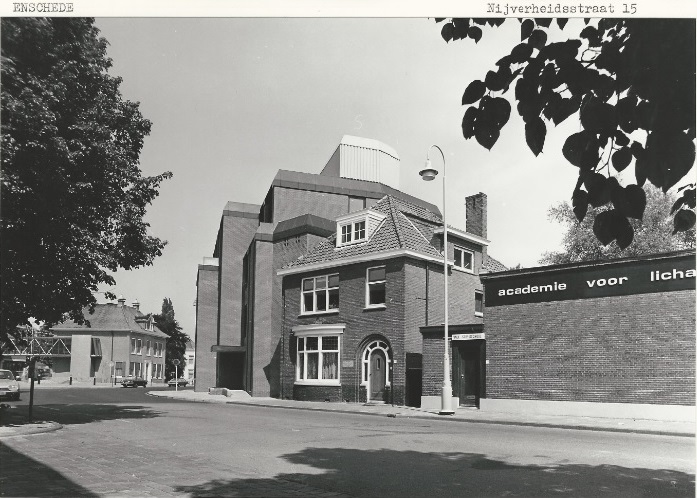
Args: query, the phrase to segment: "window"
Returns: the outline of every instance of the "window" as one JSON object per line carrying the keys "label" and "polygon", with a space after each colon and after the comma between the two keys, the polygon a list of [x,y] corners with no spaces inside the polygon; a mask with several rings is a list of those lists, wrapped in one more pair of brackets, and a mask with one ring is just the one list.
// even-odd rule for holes
{"label": "window", "polygon": [[478,316],[483,316],[483,293],[479,291],[475,291],[475,315]]}
{"label": "window", "polygon": [[151,342],[149,339],[146,344],[146,354],[147,356],[151,356],[152,352]]}
{"label": "window", "polygon": [[332,310],[338,310],[339,304],[339,274],[321,276],[302,279],[302,292],[301,313],[304,314],[326,312]]}
{"label": "window", "polygon": [[194,374],[194,369],[188,369],[188,378],[191,379],[193,378]]}
{"label": "window", "polygon": [[454,263],[455,267],[471,272],[473,272],[473,252],[467,250],[457,246],[454,246]]}
{"label": "window", "polygon": [[318,336],[303,336],[297,337],[297,350],[296,381],[307,381],[311,383],[339,384],[339,335],[320,335]]}
{"label": "window", "polygon": [[159,352],[158,356],[161,357],[163,356],[163,344],[161,343],[159,343],[157,344],[158,348],[158,352]]}
{"label": "window", "polygon": [[189,363],[193,363],[194,361],[195,356],[193,355],[189,355],[188,358]]}
{"label": "window", "polygon": [[131,341],[131,354],[137,354],[137,342],[135,338],[132,338]]}
{"label": "window", "polygon": [[141,355],[142,355],[142,341],[141,339],[137,339],[137,343],[136,354]]}
{"label": "window", "polygon": [[366,289],[366,307],[384,307],[386,290],[385,292],[386,278],[385,268],[383,265],[382,267],[367,268]]}
{"label": "window", "polygon": [[129,375],[131,376],[135,376],[135,365],[137,365],[133,362],[131,362],[129,368]]}
{"label": "window", "polygon": [[366,223],[364,219],[363,221],[359,221],[345,224],[341,225],[341,243],[345,244],[353,242],[357,242],[365,240],[366,236]]}
{"label": "window", "polygon": [[124,370],[124,363],[122,362],[116,362],[115,365],[114,376],[117,377],[122,377],[124,373],[123,368]]}

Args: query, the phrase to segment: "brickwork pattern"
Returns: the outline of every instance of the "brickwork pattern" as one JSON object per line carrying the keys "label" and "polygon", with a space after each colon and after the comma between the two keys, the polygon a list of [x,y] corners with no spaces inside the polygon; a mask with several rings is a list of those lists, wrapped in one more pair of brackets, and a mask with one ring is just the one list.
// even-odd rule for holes
{"label": "brickwork pattern", "polygon": [[693,405],[695,400],[695,290],[671,292],[494,307],[488,308],[485,329],[489,362],[487,366],[487,397],[493,398]]}
{"label": "brickwork pattern", "polygon": [[195,344],[196,344],[195,385],[195,391],[207,391],[209,387],[216,387],[216,354],[211,352],[210,348],[216,341],[218,326],[218,271],[216,267],[209,268],[199,268],[198,275]]}
{"label": "brickwork pattern", "polygon": [[386,296],[386,307],[382,309],[365,309],[365,288],[366,268],[381,265],[380,261],[339,267],[330,272],[340,272],[340,296],[339,313],[322,315],[300,316],[300,286],[302,278],[331,273],[326,271],[313,272],[301,275],[290,275],[285,277],[284,286],[286,317],[286,338],[284,346],[284,355],[285,361],[283,366],[284,392],[295,393],[298,386],[293,387],[295,376],[296,346],[290,332],[294,326],[318,323],[345,323],[346,327],[341,340],[341,372],[342,396],[344,400],[352,402],[359,401],[360,385],[361,354],[368,343],[375,339],[386,340],[392,348],[394,364],[393,371],[394,400],[395,404],[404,404],[404,389],[406,352],[404,346],[404,262],[402,258],[385,261],[387,275]]}
{"label": "brickwork pattern", "polygon": [[274,324],[272,320],[273,286],[274,275],[273,266],[273,243],[256,240],[253,246],[256,255],[255,259],[254,280],[254,316],[252,350],[252,388],[251,395],[256,396],[271,396],[276,387],[272,385],[274,377],[278,377],[272,363],[273,354],[278,335],[274,333]]}
{"label": "brickwork pattern", "polygon": [[[443,384],[443,379],[444,345],[443,347],[444,335],[440,334],[429,334],[423,337],[423,354],[422,391],[422,396],[440,396]],[[452,363],[455,357],[455,352],[452,347],[451,342],[449,352],[452,369]]]}
{"label": "brickwork pattern", "polygon": [[219,257],[220,265],[219,300],[219,344],[237,346],[242,345],[241,321],[243,258],[259,225],[258,219],[227,215],[222,218],[221,230],[222,236],[221,253]]}

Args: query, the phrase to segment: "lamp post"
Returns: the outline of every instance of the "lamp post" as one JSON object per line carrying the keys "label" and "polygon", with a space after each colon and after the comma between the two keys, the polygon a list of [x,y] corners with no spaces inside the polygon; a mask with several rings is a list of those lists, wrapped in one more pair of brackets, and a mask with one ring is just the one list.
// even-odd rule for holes
{"label": "lamp post", "polygon": [[431,166],[429,155],[431,149],[436,148],[441,154],[443,161],[443,234],[444,238],[443,249],[444,279],[444,360],[443,383],[441,397],[441,408],[439,412],[440,415],[451,415],[455,413],[452,407],[452,385],[451,381],[448,336],[448,271],[447,256],[448,252],[447,235],[446,208],[446,193],[445,158],[442,149],[436,145],[431,145],[427,151],[427,156],[425,168],[419,173],[423,180],[428,181],[433,181],[439,172]]}

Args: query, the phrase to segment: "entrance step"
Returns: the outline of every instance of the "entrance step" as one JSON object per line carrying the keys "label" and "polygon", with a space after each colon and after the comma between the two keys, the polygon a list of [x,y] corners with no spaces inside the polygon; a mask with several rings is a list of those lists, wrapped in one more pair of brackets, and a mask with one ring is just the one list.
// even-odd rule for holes
{"label": "entrance step", "polygon": [[240,400],[251,399],[251,395],[247,392],[243,390],[237,390],[225,389],[225,396],[229,398],[232,398],[236,400]]}
{"label": "entrance step", "polygon": [[242,390],[235,390],[224,388],[209,388],[209,395],[220,395],[237,400],[244,400],[252,398],[246,391]]}

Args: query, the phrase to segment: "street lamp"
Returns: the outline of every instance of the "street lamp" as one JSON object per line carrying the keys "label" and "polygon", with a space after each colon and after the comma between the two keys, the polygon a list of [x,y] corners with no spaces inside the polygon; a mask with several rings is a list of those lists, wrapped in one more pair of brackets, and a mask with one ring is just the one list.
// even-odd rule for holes
{"label": "street lamp", "polygon": [[445,159],[442,149],[436,145],[432,145],[428,148],[425,169],[419,172],[423,180],[428,181],[433,181],[439,172],[431,166],[429,155],[431,149],[436,148],[441,154],[443,161],[443,233],[444,239],[443,248],[444,280],[444,370],[443,375],[444,377],[441,396],[441,406],[440,415],[451,415],[455,413],[452,407],[452,385],[451,381],[448,338],[448,292],[447,233],[448,229],[446,219],[446,188],[445,165]]}

